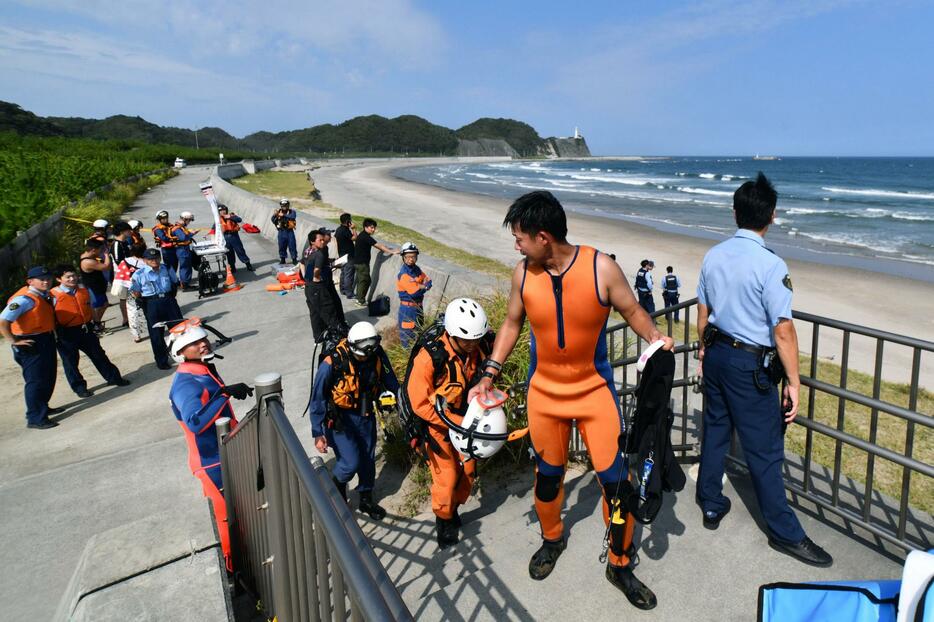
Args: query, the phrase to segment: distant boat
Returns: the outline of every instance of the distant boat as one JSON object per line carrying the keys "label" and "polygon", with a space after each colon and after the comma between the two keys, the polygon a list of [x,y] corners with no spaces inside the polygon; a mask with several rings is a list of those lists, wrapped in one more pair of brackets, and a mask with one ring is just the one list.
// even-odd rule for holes
{"label": "distant boat", "polygon": [[759,154],[755,154],[757,155],[753,156],[753,160],[772,161],[780,160],[781,158],[778,156],[770,156],[768,155],[764,156],[760,156]]}

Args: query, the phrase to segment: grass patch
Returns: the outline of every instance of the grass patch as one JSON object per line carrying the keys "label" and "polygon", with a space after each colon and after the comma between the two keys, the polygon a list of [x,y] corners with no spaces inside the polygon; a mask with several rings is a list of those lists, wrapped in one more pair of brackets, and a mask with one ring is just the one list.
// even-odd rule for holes
{"label": "grass patch", "polygon": [[10,272],[4,282],[0,284],[5,299],[23,285],[28,266],[41,264],[51,268],[60,263],[75,264],[84,249],[84,242],[91,231],[90,222],[102,218],[114,223],[121,216],[140,194],[178,174],[177,170],[171,169],[166,172],[148,176],[135,182],[121,183],[115,184],[112,189],[89,201],[82,201],[66,209],[62,229],[58,235],[47,238],[41,251],[35,255],[29,263]]}
{"label": "grass patch", "polygon": [[[286,197],[293,201],[293,206],[300,209],[310,209],[323,211],[329,221],[338,224],[341,210],[327,202],[314,197],[314,185],[308,181],[306,174],[301,172],[263,171],[256,174],[242,177],[232,180],[235,185],[253,193],[272,198]],[[373,218],[378,221],[377,238],[398,245],[407,242],[414,242],[423,253],[458,265],[471,270],[505,279],[511,278],[512,269],[500,262],[443,244],[412,229],[378,218]],[[354,214],[354,220],[358,225],[367,214]]]}
{"label": "grass patch", "polygon": [[[904,453],[908,423],[900,418],[878,412],[875,440],[871,439],[871,410],[864,406],[847,401],[842,431],[864,440],[869,441],[898,453]],[[876,456],[872,468],[874,489],[896,499],[901,499],[903,467]],[[909,505],[927,512],[934,512],[934,480],[915,473],[911,478],[909,490]],[[841,456],[841,471],[845,476],[861,482],[866,482],[868,460],[866,452],[842,443]],[[814,391],[814,420],[837,429],[839,398]],[[925,463],[934,462],[934,430],[921,426],[915,426],[912,458]],[[812,438],[812,455],[815,462],[830,467],[835,463],[836,440],[815,433]],[[909,385],[882,381],[879,400],[907,408],[909,401]],[[849,369],[845,388],[871,397],[873,388],[873,376]],[[839,366],[819,358],[817,369],[817,379],[839,387],[841,370]],[[786,448],[803,456],[805,448],[806,428],[793,425],[787,431]],[[917,411],[929,414],[934,413],[934,394],[924,389],[919,389]],[[808,388],[802,386],[798,418],[807,416],[810,397]],[[810,356],[800,356],[801,373],[810,373]]]}

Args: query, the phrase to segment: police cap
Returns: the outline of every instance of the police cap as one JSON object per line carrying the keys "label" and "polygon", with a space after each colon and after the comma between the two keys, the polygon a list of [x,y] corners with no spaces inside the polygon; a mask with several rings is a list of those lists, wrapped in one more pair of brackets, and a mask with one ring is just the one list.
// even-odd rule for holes
{"label": "police cap", "polygon": [[35,278],[42,279],[52,279],[52,273],[47,267],[43,265],[38,265],[40,266],[35,266],[29,269],[26,276],[27,279],[31,279]]}
{"label": "police cap", "polygon": [[143,259],[161,259],[161,254],[159,250],[155,248],[148,248],[143,254]]}

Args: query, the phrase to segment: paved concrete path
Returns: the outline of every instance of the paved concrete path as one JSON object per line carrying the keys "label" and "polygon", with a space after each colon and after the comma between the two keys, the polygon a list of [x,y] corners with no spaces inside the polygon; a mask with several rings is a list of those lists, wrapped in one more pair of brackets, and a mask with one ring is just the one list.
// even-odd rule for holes
{"label": "paved concrete path", "polygon": [[[899,565],[809,517],[804,519],[806,531],[835,555],[838,563],[830,570],[810,569],[772,551],[739,497],[750,497],[740,477],[732,513],[716,533],[703,530],[691,486],[669,501],[656,523],[640,533],[642,563],[637,574],[659,594],[660,608],[649,614],[638,613],[603,579],[603,569],[597,560],[603,528],[599,513],[599,490],[588,473],[567,481],[570,544],[552,577],[540,583],[529,580],[526,565],[540,538],[532,508],[530,470],[518,467],[515,481],[486,492],[468,506],[463,542],[450,552],[436,552],[432,515],[364,524],[376,550],[418,620],[604,620],[641,617],[648,619],[747,620],[754,617],[757,586],[770,581],[894,577],[899,575]],[[166,402],[172,373],[156,370],[148,343],[134,344],[125,330],[104,337],[105,348],[133,385],[125,388],[103,387],[94,369],[81,365],[96,395],[86,401],[75,398],[61,375],[51,404],[68,408],[57,420],[63,425],[49,432],[25,429],[20,372],[6,347],[0,355],[0,524],[5,540],[0,555],[0,603],[7,619],[48,619],[52,614],[89,538],[103,531],[177,507],[200,503],[200,487],[187,469],[185,442]],[[258,273],[239,272],[246,286],[240,292],[198,300],[195,293],[179,294],[184,314],[201,316],[235,340],[220,350],[219,370],[227,382],[250,381],[261,372],[281,372],[287,413],[307,450],[312,445],[307,420],[299,418],[307,396],[312,343],[304,298],[299,292],[281,296],[263,290],[277,255],[274,241],[243,234],[246,247]],[[194,211],[198,227],[210,227],[208,203],[199,194],[198,182],[207,177],[207,169],[192,168],[139,198],[130,213],[149,224],[158,209]],[[364,318],[358,309],[347,316],[350,323]],[[107,315],[110,324],[120,324],[116,309]],[[249,403],[236,403],[237,413],[245,413]]]}

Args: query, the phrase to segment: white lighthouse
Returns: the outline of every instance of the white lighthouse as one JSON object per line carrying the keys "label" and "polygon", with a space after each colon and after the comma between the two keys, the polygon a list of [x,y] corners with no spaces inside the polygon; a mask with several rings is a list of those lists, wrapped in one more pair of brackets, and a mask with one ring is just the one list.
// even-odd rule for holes
{"label": "white lighthouse", "polygon": [[575,125],[574,138],[575,139],[581,139],[583,138],[578,127],[576,126]]}

